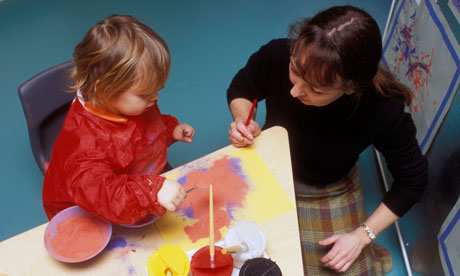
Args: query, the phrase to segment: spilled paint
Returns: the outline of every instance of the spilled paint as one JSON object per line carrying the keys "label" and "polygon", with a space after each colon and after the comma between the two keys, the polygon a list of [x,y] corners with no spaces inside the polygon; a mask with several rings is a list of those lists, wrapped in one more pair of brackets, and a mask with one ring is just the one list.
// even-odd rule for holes
{"label": "spilled paint", "polygon": [[135,253],[137,252],[136,248],[142,245],[140,245],[140,244],[128,242],[124,237],[115,237],[117,238],[112,238],[112,239],[108,244],[105,249],[109,251],[113,251],[116,252],[116,259],[120,259],[124,266],[128,275],[137,275],[136,269],[135,268],[130,261],[128,255],[131,252]]}
{"label": "spilled paint", "polygon": [[209,197],[208,188],[210,183],[213,183],[214,206],[214,225],[215,239],[218,240],[222,239],[219,229],[226,227],[230,227],[232,216],[232,210],[242,207],[246,196],[249,191],[249,187],[245,180],[245,176],[242,169],[241,163],[241,159],[224,156],[220,159],[216,160],[208,169],[198,169],[190,171],[185,178],[181,178],[184,182],[184,186],[186,190],[193,188],[199,189],[188,194],[186,199],[182,204],[180,210],[187,217],[196,220],[193,224],[185,227],[184,231],[191,241],[195,242],[200,239],[208,237],[209,227]]}
{"label": "spilled paint", "polygon": [[128,245],[127,244],[126,240],[122,237],[117,237],[119,238],[112,239],[106,247],[106,250],[112,250],[116,248],[124,248]]}

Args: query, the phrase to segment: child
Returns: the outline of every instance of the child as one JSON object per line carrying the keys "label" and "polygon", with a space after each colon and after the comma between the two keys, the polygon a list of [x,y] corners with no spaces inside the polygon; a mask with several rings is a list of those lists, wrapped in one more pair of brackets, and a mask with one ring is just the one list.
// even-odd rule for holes
{"label": "child", "polygon": [[53,156],[45,176],[43,190],[43,202],[45,211],[49,219],[65,208],[77,205],[89,212],[118,224],[132,224],[147,215],[163,215],[166,209],[172,211],[184,200],[186,193],[180,184],[160,176],[166,164],[167,147],[175,141],[191,142],[196,130],[187,124],[179,124],[175,117],[161,114],[157,105],[158,93],[164,86],[170,70],[170,57],[167,45],[158,34],[131,16],[113,15],[93,26],[74,50],[74,67],[71,75],[77,96],[70,108],[60,134],[54,145]]}

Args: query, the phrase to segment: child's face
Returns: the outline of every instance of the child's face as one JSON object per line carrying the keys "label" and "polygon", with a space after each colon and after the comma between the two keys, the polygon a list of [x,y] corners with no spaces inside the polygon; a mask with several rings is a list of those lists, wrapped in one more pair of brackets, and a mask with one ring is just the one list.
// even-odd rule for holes
{"label": "child's face", "polygon": [[147,109],[151,107],[155,104],[158,99],[158,90],[148,94],[142,93],[135,90],[127,90],[127,91],[117,96],[111,101],[110,106],[111,111],[120,115],[129,116],[137,116],[143,113]]}
{"label": "child's face", "polygon": [[304,104],[311,106],[325,106],[331,103],[341,97],[345,93],[341,89],[333,88],[319,88],[313,87],[306,82],[298,74],[293,62],[291,62],[289,68],[289,77],[291,82],[293,86],[290,92],[292,97],[296,98]]}

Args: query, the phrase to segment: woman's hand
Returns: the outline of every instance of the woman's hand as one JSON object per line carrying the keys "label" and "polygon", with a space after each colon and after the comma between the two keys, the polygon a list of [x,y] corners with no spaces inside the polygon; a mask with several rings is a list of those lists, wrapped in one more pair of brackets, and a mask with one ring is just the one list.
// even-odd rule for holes
{"label": "woman's hand", "polygon": [[170,211],[175,211],[178,206],[183,202],[186,196],[186,192],[183,186],[177,182],[172,180],[166,179],[163,184],[162,188],[158,191],[157,196],[158,203]]}
{"label": "woman's hand", "polygon": [[189,125],[185,123],[181,123],[183,124],[178,124],[175,128],[173,132],[173,136],[175,140],[184,142],[191,143],[192,141],[193,136],[195,135],[195,131],[194,128]]}
{"label": "woman's hand", "polygon": [[243,147],[247,145],[253,144],[253,139],[260,134],[261,130],[257,122],[252,119],[247,127],[245,124],[245,119],[241,118],[236,118],[235,121],[230,124],[229,135],[229,139],[232,144],[236,147]]}
{"label": "woman's hand", "polygon": [[359,227],[352,232],[343,234],[337,234],[318,242],[319,245],[324,246],[328,246],[333,244],[332,249],[324,256],[320,260],[324,266],[329,268],[338,272],[344,272],[348,270],[358,257],[365,246],[367,246],[371,241],[362,227]]}

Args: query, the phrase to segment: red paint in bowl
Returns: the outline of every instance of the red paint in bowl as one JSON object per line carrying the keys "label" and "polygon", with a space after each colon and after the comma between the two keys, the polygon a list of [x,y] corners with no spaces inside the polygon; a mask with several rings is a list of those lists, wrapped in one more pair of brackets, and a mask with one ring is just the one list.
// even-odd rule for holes
{"label": "red paint in bowl", "polygon": [[111,223],[100,220],[77,206],[73,206],[61,211],[50,221],[45,230],[44,240],[45,246],[51,256],[60,261],[68,263],[75,263],[85,261],[91,259],[102,251],[108,243],[111,237],[112,231],[112,227]]}
{"label": "red paint in bowl", "polygon": [[231,254],[221,254],[222,248],[218,246],[215,246],[215,267],[211,269],[209,249],[209,245],[201,248],[192,256],[191,263],[191,271],[193,276],[231,276],[233,269],[233,259]]}

